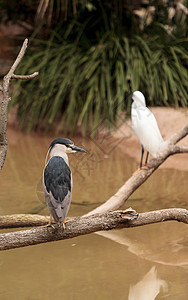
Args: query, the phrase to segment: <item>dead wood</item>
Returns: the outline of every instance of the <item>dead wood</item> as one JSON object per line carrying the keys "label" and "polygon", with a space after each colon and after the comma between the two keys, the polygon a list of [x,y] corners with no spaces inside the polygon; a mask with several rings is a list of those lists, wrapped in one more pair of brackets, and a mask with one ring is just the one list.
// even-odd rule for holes
{"label": "dead wood", "polygon": [[[97,214],[90,216],[82,217],[78,217],[67,223],[65,230],[57,225],[55,229],[47,227],[48,228],[37,228],[21,231],[0,234],[0,250],[5,250],[23,247],[33,245],[49,242],[73,238],[82,235],[84,235],[103,230],[109,230],[121,228],[128,228],[145,225],[161,222],[173,220],[181,222],[188,224],[188,210],[184,209],[178,208],[165,209],[156,211],[148,212],[138,214],[132,209],[130,208],[124,211],[117,211],[109,212],[101,214]],[[38,220],[40,219],[41,224],[47,221],[40,218],[43,216],[37,216]]]}
{"label": "dead wood", "polygon": [[15,61],[6,76],[4,76],[2,86],[0,86],[0,90],[2,93],[2,99],[0,105],[0,170],[1,170],[4,164],[7,152],[7,145],[8,145],[6,133],[7,129],[8,111],[8,105],[11,100],[11,98],[9,94],[9,87],[11,79],[22,79],[26,80],[27,79],[31,79],[35,77],[40,73],[36,72],[30,75],[15,75],[14,73],[17,67],[21,61],[25,53],[28,43],[28,39],[25,39],[25,40],[19,53]]}
{"label": "dead wood", "polygon": [[[82,217],[76,218],[66,224],[66,229],[64,230],[56,226],[56,229],[50,228],[38,228],[15,232],[0,234],[0,250],[5,250],[54,241],[66,239],[103,230],[110,230],[118,228],[127,228],[139,226],[166,221],[174,220],[188,224],[188,212],[186,209],[176,208],[166,209],[137,214],[132,208],[125,211],[117,211],[137,188],[145,182],[169,156],[179,153],[188,153],[188,147],[176,145],[181,139],[188,135],[188,123],[185,127],[175,134],[168,140],[166,149],[162,151],[157,159],[151,159],[149,162],[150,168],[138,172],[131,176],[119,190],[108,200],[103,204]],[[3,94],[0,113],[0,143],[1,147],[0,152],[0,169],[2,168],[6,157],[7,149],[7,139],[6,134],[7,126],[8,104],[10,102],[9,89],[10,80],[13,78],[18,79],[31,79],[38,75],[38,72],[28,75],[15,75],[14,72],[24,55],[29,41],[26,39],[13,65],[7,75],[4,77],[2,86],[0,86],[0,90]],[[0,217],[0,228],[13,228],[39,226],[47,224],[50,217],[35,215],[21,215],[3,216]]]}

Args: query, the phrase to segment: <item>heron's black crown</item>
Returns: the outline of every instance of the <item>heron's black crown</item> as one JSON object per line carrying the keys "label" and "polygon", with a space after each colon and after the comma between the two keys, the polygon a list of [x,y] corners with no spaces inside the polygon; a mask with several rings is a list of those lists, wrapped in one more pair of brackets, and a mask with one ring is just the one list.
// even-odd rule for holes
{"label": "heron's black crown", "polygon": [[73,145],[74,143],[70,140],[66,138],[55,138],[57,139],[53,140],[49,147],[50,151],[54,146],[54,145],[58,144],[62,144],[66,146],[67,145],[71,145],[69,144]]}

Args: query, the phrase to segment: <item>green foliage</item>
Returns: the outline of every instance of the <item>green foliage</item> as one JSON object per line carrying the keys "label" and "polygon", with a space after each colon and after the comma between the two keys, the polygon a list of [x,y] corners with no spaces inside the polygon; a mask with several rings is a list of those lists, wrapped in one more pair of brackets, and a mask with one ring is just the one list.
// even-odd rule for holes
{"label": "green foliage", "polygon": [[186,68],[187,62],[186,44],[188,40],[183,35],[177,38],[178,26],[170,33],[165,25],[156,21],[141,30],[131,14],[127,15],[125,20],[117,19],[117,14],[102,6],[99,0],[99,4],[91,12],[85,11],[80,12],[71,22],[60,24],[52,31],[48,40],[33,39],[31,43],[34,47],[29,49],[22,63],[19,73],[26,74],[39,71],[40,75],[34,79],[26,82],[19,82],[16,87],[13,103],[18,105],[18,112],[22,126],[29,130],[37,128],[39,124],[45,124],[46,130],[52,129],[54,123],[59,124],[59,130],[63,125],[64,130],[73,132],[79,123],[82,128],[82,133],[85,134],[87,129],[91,130],[96,127],[99,122],[106,117],[111,121],[115,121],[120,112],[130,108],[131,104],[127,97],[133,91],[139,89],[146,95],[148,105],[166,105],[183,106],[188,105],[186,91],[188,79]]}

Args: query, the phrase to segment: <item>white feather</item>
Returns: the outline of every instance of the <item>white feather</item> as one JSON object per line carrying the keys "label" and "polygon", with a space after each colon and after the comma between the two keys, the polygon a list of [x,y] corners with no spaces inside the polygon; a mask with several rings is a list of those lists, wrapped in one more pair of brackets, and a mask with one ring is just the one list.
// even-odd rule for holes
{"label": "white feather", "polygon": [[153,157],[157,157],[159,152],[164,148],[164,142],[159,129],[155,118],[152,112],[146,107],[144,95],[141,92],[137,91],[133,93],[133,101],[131,113],[132,123],[132,127],[140,142],[143,146]]}

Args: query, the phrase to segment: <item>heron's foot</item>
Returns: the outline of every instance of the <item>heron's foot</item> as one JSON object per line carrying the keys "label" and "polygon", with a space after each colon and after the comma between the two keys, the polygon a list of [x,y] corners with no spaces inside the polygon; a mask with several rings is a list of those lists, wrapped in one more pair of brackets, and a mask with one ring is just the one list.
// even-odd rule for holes
{"label": "heron's foot", "polygon": [[39,228],[46,228],[50,227],[54,229],[56,229],[52,223],[50,221],[48,224],[40,226]]}
{"label": "heron's foot", "polygon": [[48,224],[41,226],[39,227],[41,228],[45,228],[50,227],[54,229],[56,229],[52,224],[52,218],[50,214],[50,220]]}
{"label": "heron's foot", "polygon": [[60,226],[63,226],[64,231],[66,226],[65,225],[65,224],[72,221],[74,219],[69,219],[65,221],[62,223],[60,223]]}
{"label": "heron's foot", "polygon": [[71,219],[65,220],[64,223],[67,223],[73,221],[74,219],[73,218]]}
{"label": "heron's foot", "polygon": [[65,230],[65,221],[63,222],[58,222],[59,228]]}

